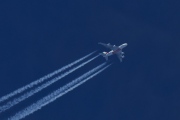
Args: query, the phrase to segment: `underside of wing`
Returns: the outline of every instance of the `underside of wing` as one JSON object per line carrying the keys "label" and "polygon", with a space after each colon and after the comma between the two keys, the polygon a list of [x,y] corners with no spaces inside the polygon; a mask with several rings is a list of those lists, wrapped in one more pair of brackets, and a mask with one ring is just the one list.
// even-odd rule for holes
{"label": "underside of wing", "polygon": [[118,53],[117,56],[120,61],[121,63],[123,58],[121,53]]}
{"label": "underside of wing", "polygon": [[109,43],[108,44],[102,43],[101,42],[97,44],[99,44],[102,45],[107,48],[112,50],[116,49],[116,48],[115,44],[114,46]]}

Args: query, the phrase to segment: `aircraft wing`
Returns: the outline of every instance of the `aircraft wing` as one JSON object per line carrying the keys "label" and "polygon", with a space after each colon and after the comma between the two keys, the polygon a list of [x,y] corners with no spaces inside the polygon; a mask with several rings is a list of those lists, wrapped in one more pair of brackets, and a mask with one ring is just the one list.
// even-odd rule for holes
{"label": "aircraft wing", "polygon": [[121,53],[117,53],[119,54],[116,54],[120,61],[121,62],[122,62],[122,58],[123,58]]}
{"label": "aircraft wing", "polygon": [[98,44],[103,45],[103,46],[112,50],[116,49],[117,47],[118,46],[112,45],[109,43],[107,44],[99,42]]}

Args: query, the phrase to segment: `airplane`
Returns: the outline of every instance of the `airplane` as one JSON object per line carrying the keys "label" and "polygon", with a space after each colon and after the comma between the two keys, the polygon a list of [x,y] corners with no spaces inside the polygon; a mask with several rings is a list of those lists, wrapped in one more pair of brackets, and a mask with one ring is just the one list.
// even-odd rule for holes
{"label": "airplane", "polygon": [[122,60],[124,57],[124,52],[122,52],[122,49],[126,47],[126,46],[129,44],[125,43],[119,46],[113,45],[112,45],[109,43],[107,44],[99,42],[98,44],[103,45],[105,47],[110,49],[112,51],[108,52],[103,52],[99,54],[102,55],[106,60],[107,61],[109,56],[116,54],[120,61],[121,63],[122,61]]}

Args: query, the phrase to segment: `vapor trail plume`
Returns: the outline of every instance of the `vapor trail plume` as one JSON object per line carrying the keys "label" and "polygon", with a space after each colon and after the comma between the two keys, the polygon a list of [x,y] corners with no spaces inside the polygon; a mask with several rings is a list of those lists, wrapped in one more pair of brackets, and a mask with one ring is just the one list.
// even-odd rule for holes
{"label": "vapor trail plume", "polygon": [[75,67],[70,70],[59,76],[54,78],[55,79],[50,80],[34,89],[28,92],[17,98],[16,98],[12,101],[7,102],[5,105],[1,106],[0,107],[0,113],[5,111],[5,110],[9,109],[15,105],[30,97],[31,96],[47,87],[61,79],[73,72],[87,64],[98,57],[100,55],[98,55],[94,57],[81,64],[76,67]]}
{"label": "vapor trail plume", "polygon": [[[9,120],[18,120],[22,119],[38,110],[50,103],[54,101],[58,98],[62,96],[76,88],[84,83],[90,79],[97,75],[101,72],[105,70],[106,68],[110,66],[110,65],[107,66],[103,68],[102,68],[102,67],[107,63],[104,63],[102,64],[97,67],[86,73],[69,83],[57,90],[52,93],[41,99],[35,103],[31,105],[23,110],[17,113],[13,116],[8,119]],[[95,72],[99,69],[100,69],[101,67],[102,69],[97,72]]]}
{"label": "vapor trail plume", "polygon": [[96,52],[93,52],[89,54],[71,63],[53,72],[44,76],[41,78],[35,81],[30,83],[30,84],[24,86],[6,95],[1,97],[0,100],[0,102],[2,102],[18,94],[19,93],[20,93],[28,89],[28,88],[32,88],[33,86],[38,84],[44,81],[44,80],[48,80],[46,79],[50,78],[55,75],[61,72],[74,65],[80,62],[88,57],[94,53]]}

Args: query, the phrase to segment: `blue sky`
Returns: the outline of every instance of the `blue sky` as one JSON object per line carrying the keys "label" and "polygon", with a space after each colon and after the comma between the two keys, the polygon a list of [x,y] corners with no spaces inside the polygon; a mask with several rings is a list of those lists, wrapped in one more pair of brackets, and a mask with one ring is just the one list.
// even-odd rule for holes
{"label": "blue sky", "polygon": [[[0,73],[0,97],[47,74],[97,49],[97,53],[108,50],[97,44],[99,42],[109,43],[119,45],[126,42],[128,43],[128,47],[124,49],[125,54],[125,58],[121,64],[115,56],[110,57],[110,61],[114,64],[105,71],[78,88],[31,115],[25,118],[25,120],[48,120],[52,119],[73,120],[128,120],[176,120],[180,119],[179,111],[180,109],[180,99],[179,94],[180,90],[179,73],[179,42],[180,14],[179,1],[155,0],[148,0],[144,1],[136,0],[122,1],[116,0],[109,1],[95,0],[81,0],[77,1],[69,0],[37,0],[25,1],[21,0],[17,1],[9,0],[0,2],[0,51],[1,55],[0,64]],[[104,58],[98,57],[97,59],[86,66],[41,92],[0,115],[0,119],[6,119],[12,115],[67,83],[89,70],[104,62]]]}

